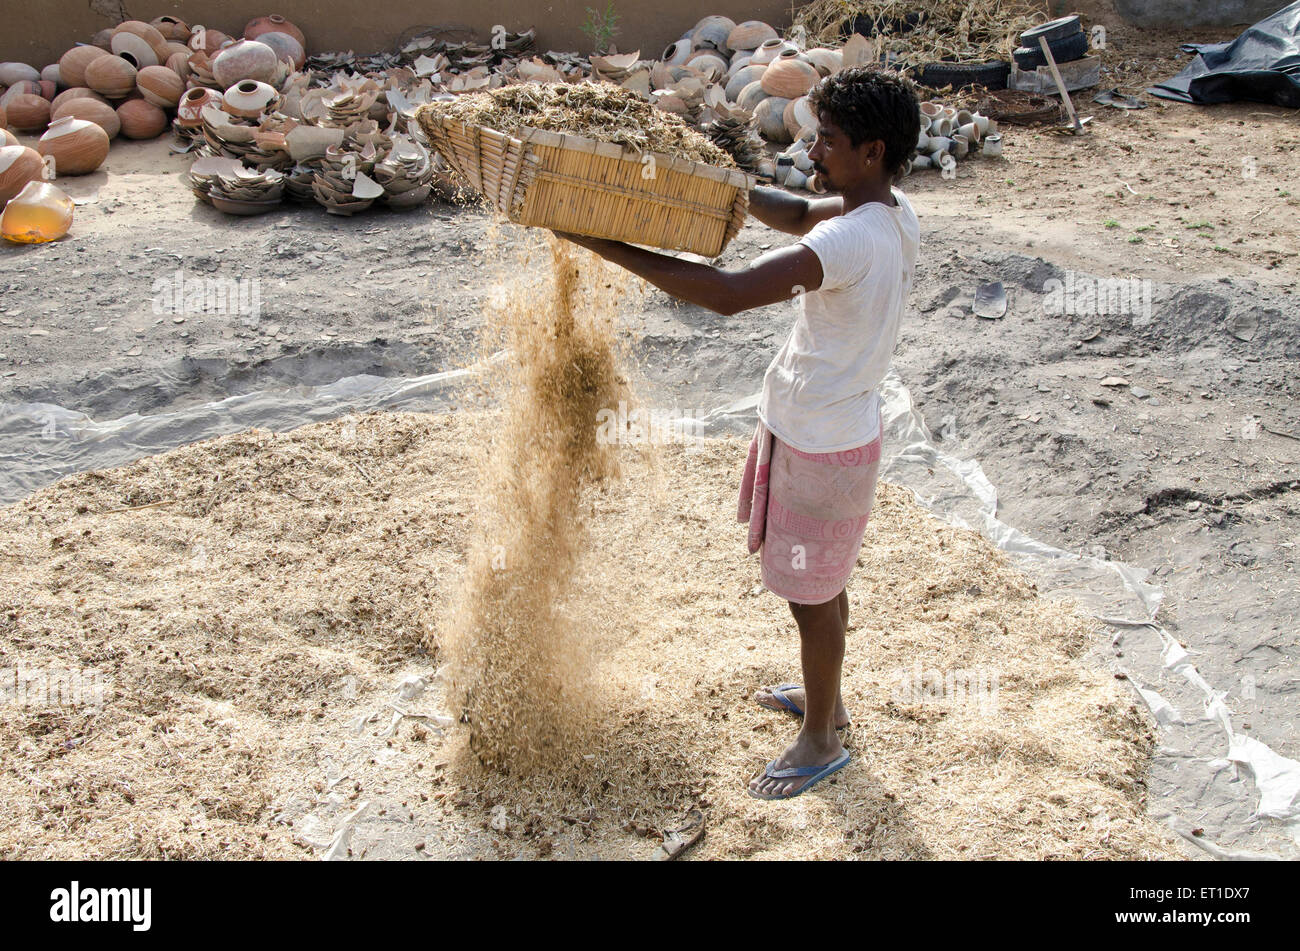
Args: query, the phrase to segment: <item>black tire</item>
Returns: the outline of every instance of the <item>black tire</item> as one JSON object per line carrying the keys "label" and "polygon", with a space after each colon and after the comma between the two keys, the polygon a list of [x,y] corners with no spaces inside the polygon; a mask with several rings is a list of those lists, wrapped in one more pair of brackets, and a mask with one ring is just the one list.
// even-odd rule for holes
{"label": "black tire", "polygon": [[[842,34],[846,38],[856,33],[869,38],[876,36],[878,32],[897,34],[910,32],[917,27],[921,19],[921,13],[913,12],[900,17],[892,17],[884,18],[879,21],[867,15],[855,15],[845,22]],[[877,29],[878,23],[881,30]]]}
{"label": "black tire", "polygon": [[1055,40],[1067,38],[1083,29],[1079,15],[1071,15],[1032,28],[1023,32],[1020,37],[1020,44],[1025,47],[1037,47],[1039,37],[1046,37],[1050,43]]}
{"label": "black tire", "polygon": [[1010,64],[1004,61],[993,61],[981,64],[962,64],[942,62],[927,63],[920,71],[919,81],[928,88],[939,89],[951,85],[955,89],[976,85],[982,86],[988,89],[1005,89],[1010,72]]}
{"label": "black tire", "polygon": [[[1090,48],[1087,34],[1079,33],[1060,40],[1049,41],[1048,45],[1056,62],[1060,64],[1075,61],[1085,56]],[[1048,63],[1036,40],[1033,46],[1020,47],[1013,52],[1013,58],[1018,68],[1031,71]]]}

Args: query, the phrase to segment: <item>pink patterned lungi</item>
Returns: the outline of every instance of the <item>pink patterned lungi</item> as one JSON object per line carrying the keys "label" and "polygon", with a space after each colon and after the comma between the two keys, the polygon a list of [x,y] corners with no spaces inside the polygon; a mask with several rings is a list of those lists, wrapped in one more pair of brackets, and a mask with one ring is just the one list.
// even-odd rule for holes
{"label": "pink patterned lungi", "polygon": [[875,497],[882,447],[881,435],[865,446],[839,452],[817,454],[798,451],[775,437],[760,420],[749,450],[739,496],[738,521],[749,524],[748,549],[751,554],[761,549],[761,576],[763,585],[783,599],[802,604],[821,604],[834,598],[843,590],[856,562]]}

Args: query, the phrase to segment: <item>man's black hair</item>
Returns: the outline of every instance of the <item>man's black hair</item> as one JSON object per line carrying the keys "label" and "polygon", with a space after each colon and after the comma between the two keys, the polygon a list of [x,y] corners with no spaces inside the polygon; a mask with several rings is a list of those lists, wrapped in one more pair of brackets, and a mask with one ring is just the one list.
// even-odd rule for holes
{"label": "man's black hair", "polygon": [[915,152],[920,130],[919,101],[911,81],[896,72],[873,67],[856,66],[846,68],[822,80],[809,94],[810,103],[818,116],[827,118],[846,133],[855,148],[866,141],[882,140],[885,148],[883,160],[888,171],[897,175]]}

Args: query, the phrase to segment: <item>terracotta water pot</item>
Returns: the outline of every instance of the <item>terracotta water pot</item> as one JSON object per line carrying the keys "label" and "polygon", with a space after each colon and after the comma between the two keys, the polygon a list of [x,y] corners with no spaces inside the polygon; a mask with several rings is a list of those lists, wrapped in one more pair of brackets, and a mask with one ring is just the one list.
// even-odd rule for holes
{"label": "terracotta water pot", "polygon": [[0,86],[8,87],[24,81],[40,81],[40,72],[28,64],[15,62],[0,63]]}
{"label": "terracotta water pot", "polygon": [[264,33],[273,32],[285,33],[293,38],[306,50],[307,46],[305,36],[299,28],[279,14],[272,14],[263,17],[259,17],[246,24],[243,35],[245,39],[254,40]]}
{"label": "terracotta water pot", "polygon": [[11,132],[6,128],[0,128],[0,147],[11,146],[16,146],[21,144],[19,139]]}
{"label": "terracotta water pot", "polygon": [[202,124],[202,109],[209,105],[221,107],[223,103],[222,97],[217,91],[201,87],[188,89],[182,97],[177,108],[177,124],[186,129],[199,128]]}
{"label": "terracotta water pot", "polygon": [[174,72],[184,80],[188,80],[192,73],[189,63],[192,52],[187,49],[185,52],[178,52],[167,60],[166,67]]}
{"label": "terracotta water pot", "polygon": [[63,83],[70,88],[86,86],[84,73],[87,65],[92,61],[105,55],[109,55],[106,51],[92,45],[74,47],[63,54],[59,61],[60,72]]}
{"label": "terracotta water pot", "polygon": [[122,99],[136,89],[135,83],[138,72],[135,66],[123,56],[111,55],[92,60],[85,68],[86,86],[110,99]]}
{"label": "terracotta water pot", "polygon": [[779,39],[777,31],[765,22],[754,20],[739,23],[730,33],[727,40],[727,45],[734,50],[755,50],[769,39]]}
{"label": "terracotta water pot", "polygon": [[88,174],[98,169],[109,154],[110,140],[104,129],[95,123],[70,116],[66,116],[53,122],[37,144],[41,155],[54,158],[56,175],[77,175]]}
{"label": "terracotta water pot", "polygon": [[187,43],[192,33],[189,26],[182,21],[170,16],[160,16],[151,21],[151,24],[166,40]]}
{"label": "terracotta water pot", "polygon": [[229,114],[243,118],[256,118],[275,106],[279,100],[279,95],[275,88],[268,84],[251,80],[244,80],[228,89],[223,97],[223,107]]}
{"label": "terracotta water pot", "polygon": [[233,40],[230,36],[218,30],[206,28],[202,31],[195,31],[187,44],[192,50],[205,52],[209,57],[214,56],[218,51]]}
{"label": "terracotta water pot", "polygon": [[[114,30],[114,39],[127,35],[134,35],[143,40],[154,53],[156,58],[160,61],[165,60],[166,56],[162,54],[167,40],[158,29],[147,23],[137,20],[128,20],[118,25]],[[113,41],[110,41],[110,49],[113,49]],[[114,48],[113,52],[120,52]]]}
{"label": "terracotta water pot", "polygon": [[37,94],[22,93],[9,100],[6,107],[8,125],[18,132],[34,133],[44,130],[49,123],[50,117],[50,102]]}
{"label": "terracotta water pot", "polygon": [[256,41],[271,47],[276,53],[278,58],[283,62],[290,64],[293,69],[300,70],[305,64],[307,58],[305,49],[295,38],[286,33],[273,31],[260,34]]}
{"label": "terracotta water pot", "polygon": [[691,56],[693,51],[690,39],[679,39],[667,47],[661,55],[661,60],[668,65],[684,65]]}
{"label": "terracotta water pot", "polygon": [[789,99],[796,98],[805,94],[817,83],[820,77],[815,67],[793,56],[782,56],[768,64],[761,79],[764,91],[771,95]]}
{"label": "terracotta water pot", "polygon": [[775,96],[770,96],[760,102],[754,111],[755,121],[763,137],[769,141],[786,145],[794,140],[786,127],[783,117],[784,111],[791,100]]}
{"label": "terracotta water pot", "polygon": [[760,81],[766,67],[762,65],[754,65],[750,64],[743,67],[735,73],[728,80],[725,87],[725,95],[729,101],[736,102],[742,91],[751,83]]}
{"label": "terracotta water pot", "polygon": [[121,123],[121,133],[124,137],[132,139],[153,139],[162,134],[167,127],[168,122],[166,114],[163,109],[141,98],[127,101],[118,107],[117,113]]}
{"label": "terracotta water pot", "polygon": [[242,40],[223,49],[212,59],[212,69],[214,77],[221,86],[227,89],[244,80],[250,80],[269,83],[274,77],[280,60],[272,48],[256,41]]}
{"label": "terracotta water pot", "polygon": [[87,87],[81,86],[67,89],[56,96],[51,102],[51,108],[52,118],[58,118],[57,113],[61,106],[72,100],[84,98],[94,100],[107,105],[109,100]]}
{"label": "terracotta water pot", "polygon": [[165,108],[175,108],[185,89],[185,83],[176,72],[165,66],[150,66],[140,71],[137,77],[137,88],[145,100],[155,105]]}
{"label": "terracotta water pot", "polygon": [[42,157],[36,150],[20,145],[0,147],[0,207],[16,196],[29,182],[41,178],[45,167]]}
{"label": "terracotta water pot", "polygon": [[753,81],[743,88],[737,97],[736,104],[741,108],[750,112],[755,111],[759,104],[769,96],[762,87],[761,79]]}
{"label": "terracotta water pot", "polygon": [[53,90],[50,95],[46,97],[52,99],[59,89],[67,85],[63,83],[60,68],[56,62],[45,67],[41,71],[41,83],[52,83]]}
{"label": "terracotta water pot", "polygon": [[[128,59],[139,69],[160,64],[158,53],[144,38],[133,32],[127,31],[114,34],[110,42],[110,49],[112,53]],[[158,45],[162,47],[162,40]]]}
{"label": "terracotta water pot", "polygon": [[53,110],[52,119],[56,120],[69,117],[92,122],[101,127],[110,140],[118,136],[121,130],[121,122],[114,107],[99,98],[80,97],[68,100]]}

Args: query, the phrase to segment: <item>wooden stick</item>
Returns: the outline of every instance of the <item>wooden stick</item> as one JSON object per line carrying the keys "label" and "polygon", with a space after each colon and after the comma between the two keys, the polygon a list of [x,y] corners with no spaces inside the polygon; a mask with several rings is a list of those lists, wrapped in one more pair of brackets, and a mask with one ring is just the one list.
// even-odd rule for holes
{"label": "wooden stick", "polygon": [[1075,134],[1082,133],[1083,129],[1075,110],[1072,101],[1045,36],[1039,36],[1039,43],[1048,63],[1055,82],[1059,90],[1074,128]]}

